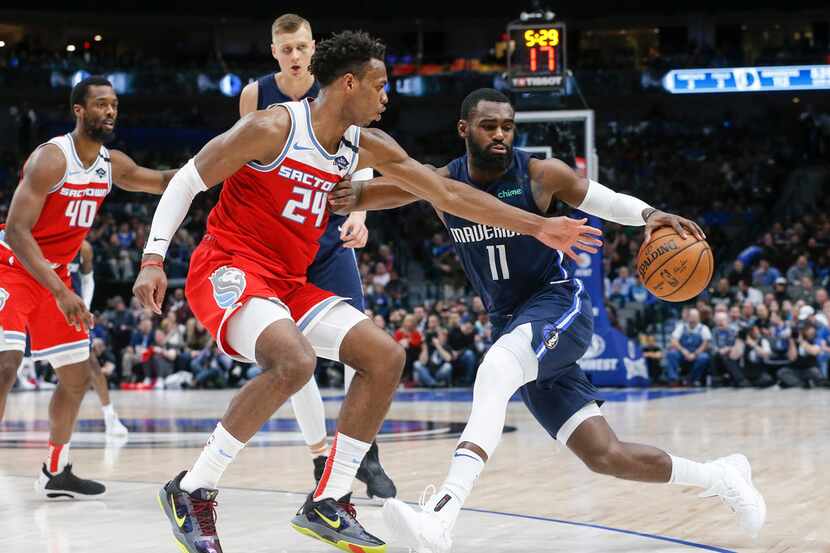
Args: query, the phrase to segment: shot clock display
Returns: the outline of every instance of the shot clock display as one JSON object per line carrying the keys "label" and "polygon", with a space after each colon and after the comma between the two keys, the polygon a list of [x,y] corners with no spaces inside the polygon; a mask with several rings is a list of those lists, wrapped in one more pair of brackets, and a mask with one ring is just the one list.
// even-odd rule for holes
{"label": "shot clock display", "polygon": [[508,72],[511,85],[514,89],[531,90],[553,90],[562,88],[566,69],[565,58],[565,26],[561,23],[542,22],[530,24],[512,24],[507,28],[511,43],[511,54],[508,58]]}

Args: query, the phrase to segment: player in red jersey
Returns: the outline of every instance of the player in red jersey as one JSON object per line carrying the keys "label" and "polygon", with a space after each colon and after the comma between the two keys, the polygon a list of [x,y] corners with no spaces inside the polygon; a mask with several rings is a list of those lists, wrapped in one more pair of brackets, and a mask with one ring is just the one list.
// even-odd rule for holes
{"label": "player in red jersey", "polygon": [[68,266],[77,254],[104,199],[114,183],[127,190],[161,194],[175,172],[150,170],[139,166],[123,152],[107,149],[102,145],[112,138],[118,112],[118,99],[109,81],[102,77],[89,77],[74,86],[69,99],[77,122],[70,134],[54,138],[36,149],[25,163],[21,180],[13,196],[5,225],[0,225],[0,420],[3,415],[6,398],[13,384],[24,353],[27,331],[30,337],[33,358],[50,361],[60,381],[53,394],[49,409],[50,428],[49,454],[37,481],[38,490],[48,498],[101,495],[106,490],[101,483],[79,478],[72,473],[69,455],[69,443],[81,401],[90,384],[89,343],[88,329],[93,320],[82,298],[72,291]]}
{"label": "player in red jersey", "polygon": [[279,407],[311,379],[317,356],[343,362],[358,370],[340,412],[337,430],[321,481],[292,521],[295,530],[349,552],[383,553],[387,544],[362,529],[349,498],[356,472],[382,422],[400,378],[405,356],[401,347],[357,309],[307,282],[306,275],[327,220],[327,193],[358,168],[371,167],[401,182],[402,187],[443,209],[475,221],[530,234],[554,248],[596,251],[596,230],[567,218],[546,219],[510,206],[465,184],[442,178],[409,157],[392,138],[379,130],[358,128],[379,120],[388,100],[386,92],[385,46],[364,33],[345,31],[319,44],[310,66],[322,89],[317,100],[288,103],[246,115],[233,128],[210,141],[174,178],[158,205],[134,293],[158,313],[167,287],[162,264],[166,246],[182,222],[195,194],[225,180],[220,200],[209,216],[206,236],[192,256],[186,289],[190,306],[226,354],[260,364],[264,372],[244,386],[232,401],[191,470],[181,473],[161,489],[158,498],[180,548],[191,553],[221,552],[214,512],[219,478],[242,448]]}

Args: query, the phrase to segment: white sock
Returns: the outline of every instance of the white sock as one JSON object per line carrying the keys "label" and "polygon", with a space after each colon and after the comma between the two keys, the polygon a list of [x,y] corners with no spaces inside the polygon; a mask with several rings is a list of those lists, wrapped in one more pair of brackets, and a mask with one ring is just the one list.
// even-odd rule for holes
{"label": "white sock", "polygon": [[454,454],[448,475],[444,483],[433,499],[425,506],[425,510],[430,510],[436,512],[440,518],[448,524],[449,528],[453,527],[464,503],[471,492],[474,485],[484,467],[485,463],[479,455],[469,449],[457,449]]}
{"label": "white sock", "polygon": [[338,500],[350,492],[357,471],[371,444],[360,441],[338,432],[335,436],[323,475],[314,493],[314,500],[316,501],[326,498],[331,498]]}
{"label": "white sock", "polygon": [[230,464],[245,445],[232,436],[223,426],[220,422],[208,440],[202,452],[190,471],[181,480],[180,489],[190,493],[200,488],[217,489],[219,479]]}
{"label": "white sock", "polygon": [[55,444],[50,441],[48,441],[49,451],[46,461],[46,468],[50,473],[55,474],[62,472],[66,465],[70,463],[70,443],[62,444]]}
{"label": "white sock", "polygon": [[672,472],[669,483],[684,486],[693,486],[708,489],[718,480],[723,476],[723,469],[720,467],[711,463],[700,463],[683,458],[670,455],[672,462]]}
{"label": "white sock", "polygon": [[105,419],[112,419],[116,418],[116,414],[113,406],[112,403],[110,403],[102,407],[102,411],[105,417]]}

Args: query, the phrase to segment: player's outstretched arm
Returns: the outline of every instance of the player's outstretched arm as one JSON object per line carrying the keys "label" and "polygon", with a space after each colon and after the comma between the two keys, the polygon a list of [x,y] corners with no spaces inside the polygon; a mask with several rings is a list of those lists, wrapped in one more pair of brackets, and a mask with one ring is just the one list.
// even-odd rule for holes
{"label": "player's outstretched arm", "polygon": [[687,231],[699,239],[705,239],[705,235],[700,227],[694,222],[685,218],[656,209],[636,197],[616,192],[595,181],[580,177],[568,165],[557,159],[535,160],[529,169],[534,184],[542,187],[549,201],[554,197],[575,208],[608,221],[628,226],[646,226],[644,243],[648,243],[652,231],[664,226],[671,226],[684,238]]}
{"label": "player's outstretched arm", "polygon": [[328,196],[329,206],[334,213],[342,215],[357,211],[368,211],[398,208],[420,200],[417,196],[401,188],[402,184],[396,180],[381,176],[369,180],[359,181],[354,179],[341,181]]}
{"label": "player's outstretched arm", "polygon": [[161,171],[147,168],[136,164],[134,160],[124,153],[117,150],[111,150],[110,154],[112,165],[112,171],[113,183],[120,188],[134,192],[143,192],[161,195],[178,170],[167,170]]}
{"label": "player's outstretched arm", "polygon": [[209,188],[231,176],[248,161],[255,160],[267,163],[277,158],[285,144],[290,126],[290,117],[284,108],[266,111],[257,111],[242,118],[229,130],[208,142],[196,156],[177,172],[164,192],[156,209],[142,260],[141,269],[132,290],[145,307],[149,307],[159,315],[167,284],[163,268],[163,260],[171,240],[183,221],[196,194]]}
{"label": "player's outstretched arm", "polygon": [[92,327],[92,317],[81,298],[66,286],[45,258],[42,251],[32,235],[32,229],[40,217],[46,199],[51,189],[62,180],[66,171],[66,161],[59,148],[50,144],[36,150],[25,164],[21,181],[14,194],[9,208],[5,231],[5,239],[15,256],[38,282],[52,293],[68,322],[78,329]]}
{"label": "player's outstretched arm", "polygon": [[361,163],[369,164],[384,175],[398,181],[401,188],[414,195],[431,202],[438,211],[451,213],[474,222],[495,226],[532,236],[550,247],[558,249],[576,260],[577,254],[571,248],[579,249],[594,254],[602,243],[597,238],[602,232],[585,224],[586,220],[577,220],[564,217],[544,218],[505,203],[464,183],[442,177],[413,159],[387,134],[377,129],[365,129],[361,136]]}

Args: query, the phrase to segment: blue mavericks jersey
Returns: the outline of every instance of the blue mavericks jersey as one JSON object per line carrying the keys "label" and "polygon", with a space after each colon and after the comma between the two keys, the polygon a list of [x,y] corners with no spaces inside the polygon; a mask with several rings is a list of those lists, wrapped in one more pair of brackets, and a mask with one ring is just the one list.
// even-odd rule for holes
{"label": "blue mavericks jersey", "polygon": [[[275,78],[276,73],[271,73],[257,79],[258,89],[258,93],[257,110],[266,109],[273,105],[293,101],[295,100],[286,95],[277,85]],[[339,246],[339,228],[345,220],[347,216],[336,215],[332,213],[329,217],[326,236],[329,242],[338,242],[337,246]],[[320,88],[318,83],[315,81],[306,93],[299,100],[306,98],[315,98],[319,93]]]}
{"label": "blue mavericks jersey", "polygon": [[[510,315],[535,294],[552,284],[557,285],[570,278],[569,263],[565,264],[563,253],[546,246],[531,236],[523,235],[508,230],[475,223],[445,212],[444,220],[466,274],[477,294],[481,297],[488,312],[496,318]],[[533,198],[529,173],[530,154],[514,149],[511,167],[501,179],[485,186],[480,186],[472,181],[469,175],[466,155],[452,161],[448,166],[450,178],[464,182],[496,197],[505,203],[526,211],[542,215]]]}

